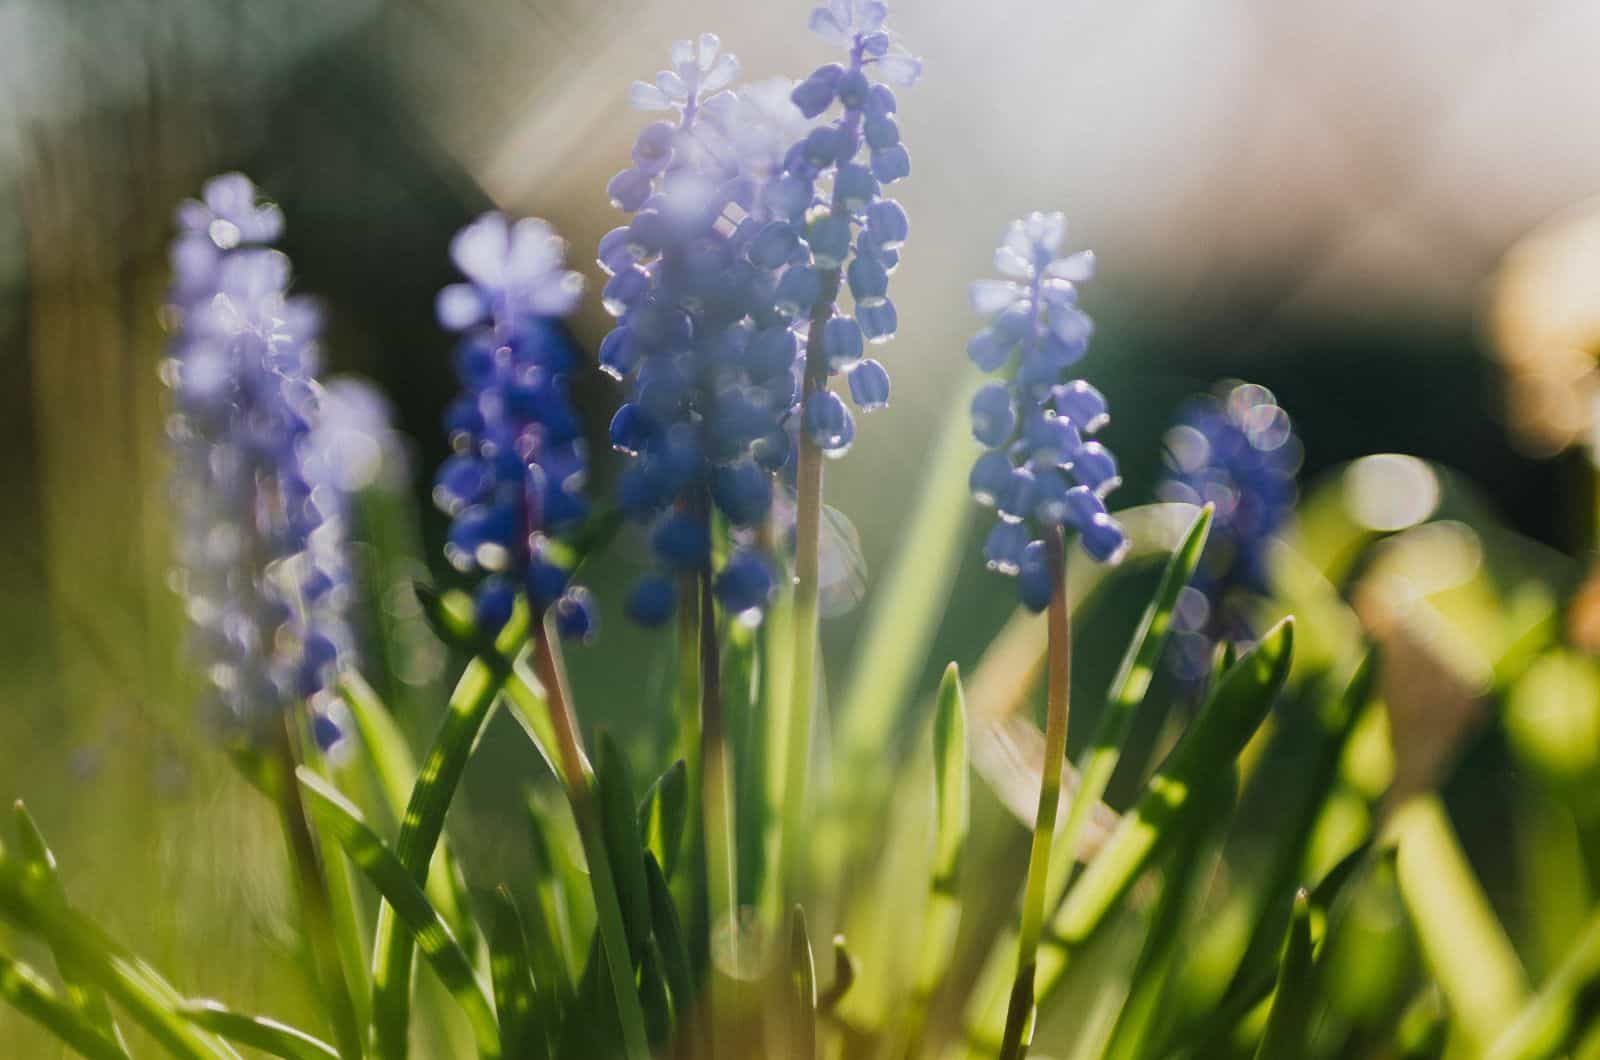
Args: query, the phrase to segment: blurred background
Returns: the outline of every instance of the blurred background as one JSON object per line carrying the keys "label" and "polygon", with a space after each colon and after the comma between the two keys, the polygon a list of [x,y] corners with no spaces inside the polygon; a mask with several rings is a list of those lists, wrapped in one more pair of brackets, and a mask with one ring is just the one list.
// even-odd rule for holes
{"label": "blurred background", "polygon": [[[445,447],[438,419],[454,389],[447,336],[432,321],[433,293],[450,280],[449,235],[487,207],[547,218],[571,240],[571,262],[595,279],[592,247],[620,219],[603,192],[644,120],[625,106],[625,85],[663,66],[669,40],[714,29],[751,78],[802,75],[832,56],[803,30],[807,4],[613,0],[0,0],[0,796],[27,795],[85,908],[183,982],[235,998],[282,996],[290,961],[271,816],[228,771],[190,705],[178,602],[170,591],[160,313],[173,206],[214,172],[242,168],[284,207],[299,289],[325,305],[327,369],[371,378],[387,393],[408,458],[387,482],[422,514],[418,575],[445,580],[427,482]],[[1181,400],[1225,377],[1271,387],[1304,441],[1303,494],[1311,497],[1359,455],[1395,451],[1434,462],[1449,494],[1481,517],[1483,539],[1539,569],[1539,585],[1559,604],[1576,593],[1593,539],[1595,500],[1588,442],[1600,324],[1600,235],[1584,203],[1600,191],[1600,96],[1592,87],[1600,6],[1581,0],[1323,4],[1304,0],[1089,2],[1082,0],[903,0],[892,15],[903,40],[926,61],[923,83],[901,94],[900,118],[915,170],[900,193],[914,226],[895,289],[902,329],[881,355],[896,383],[892,407],[863,420],[851,458],[828,467],[829,500],[854,520],[871,580],[894,553],[931,443],[967,370],[962,350],[976,323],[964,300],[1008,220],[1034,209],[1066,211],[1072,245],[1096,249],[1102,273],[1082,299],[1099,326],[1086,368],[1114,410],[1107,441],[1124,464],[1123,506],[1152,499],[1164,432]],[[656,641],[628,629],[619,609],[630,541],[598,580],[605,625],[598,647],[572,653],[579,702],[633,740],[648,740],[663,724],[643,708],[668,666]],[[516,793],[539,769],[502,717],[484,745],[456,826],[489,879],[521,838]],[[1013,586],[984,572],[974,542],[928,656],[924,686],[949,657],[970,665],[1014,604]],[[397,694],[412,734],[429,733],[448,660],[419,629]],[[1493,736],[1466,743],[1458,782],[1486,806],[1517,768]],[[55,1055],[10,1010],[0,1009],[0,1055]],[[826,624],[832,681],[840,681],[861,608]],[[1492,866],[1505,823],[1491,812],[1465,841],[1476,862]],[[609,323],[592,297],[573,328],[591,350]],[[582,393],[600,425],[618,395],[596,372]],[[390,620],[416,622],[399,596],[384,602]],[[227,944],[225,963],[196,941]]]}

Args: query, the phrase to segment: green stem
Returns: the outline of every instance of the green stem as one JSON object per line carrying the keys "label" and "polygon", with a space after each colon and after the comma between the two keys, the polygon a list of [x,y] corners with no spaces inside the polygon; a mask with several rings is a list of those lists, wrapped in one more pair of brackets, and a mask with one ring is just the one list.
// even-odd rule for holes
{"label": "green stem", "polygon": [[1022,909],[1016,980],[1000,1053],[1003,1060],[1024,1056],[1033,1020],[1033,985],[1037,954],[1045,912],[1045,900],[1060,793],[1062,766],[1065,756],[1070,693],[1070,611],[1067,603],[1064,539],[1059,529],[1046,538],[1046,547],[1055,587],[1049,604],[1048,625],[1050,663],[1044,755],[1040,795],[1032,841]]}
{"label": "green stem", "polygon": [[[719,931],[726,932],[727,946],[726,955],[734,971],[740,968],[732,788],[726,740],[721,678],[720,647],[717,636],[716,613],[710,569],[704,569],[698,575],[699,619],[700,724],[704,828],[707,863],[709,905],[713,939]],[[707,978],[711,986],[711,1046],[715,1052],[719,1010],[716,971],[712,968]]]}
{"label": "green stem", "polygon": [[633,977],[632,962],[616,886],[608,855],[595,796],[593,770],[584,752],[556,642],[551,637],[547,621],[534,620],[534,671],[544,687],[554,725],[567,791],[589,867],[596,905],[597,922],[618,1011],[627,1060],[650,1060],[641,1001]]}
{"label": "green stem", "polygon": [[336,942],[336,924],[326,875],[294,780],[297,760],[293,744],[293,719],[286,714],[275,748],[280,767],[274,790],[294,874],[304,930],[313,965],[312,985],[326,1005],[340,1056],[352,1060],[363,1056],[361,1027]]}
{"label": "green stem", "polygon": [[[788,705],[789,722],[785,750],[784,814],[779,847],[779,880],[791,902],[799,896],[804,884],[809,761],[811,748],[818,638],[818,603],[822,493],[822,452],[802,427],[798,436],[794,617],[793,688]],[[822,348],[822,335],[839,289],[840,276],[836,269],[821,272],[822,293],[812,310],[806,344],[802,405],[827,387],[826,353]]]}

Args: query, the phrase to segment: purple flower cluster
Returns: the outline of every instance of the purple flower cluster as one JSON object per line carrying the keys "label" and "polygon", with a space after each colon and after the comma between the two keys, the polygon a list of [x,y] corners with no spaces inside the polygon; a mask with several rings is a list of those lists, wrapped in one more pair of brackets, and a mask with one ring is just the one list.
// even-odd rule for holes
{"label": "purple flower cluster", "polygon": [[353,646],[344,613],[350,592],[344,540],[346,497],[337,482],[336,457],[314,441],[324,417],[323,394],[315,379],[317,314],[310,302],[288,294],[290,262],[270,245],[281,234],[282,216],[276,207],[259,201],[254,185],[241,174],[227,174],[207,182],[201,199],[182,203],[171,258],[174,277],[167,308],[173,333],[162,375],[174,394],[169,430],[176,466],[173,482],[179,527],[177,584],[184,596],[197,654],[203,659],[211,698],[226,717],[248,728],[266,726],[297,700],[313,705],[316,735],[326,742],[338,736],[328,711],[341,659]]}
{"label": "purple flower cluster", "polygon": [[524,593],[536,615],[552,610],[562,636],[586,639],[596,628],[595,610],[589,591],[569,584],[572,556],[561,540],[589,514],[582,491],[588,464],[581,423],[568,392],[568,377],[577,365],[577,352],[556,321],[575,309],[583,288],[581,277],[564,267],[564,243],[544,221],[529,218],[513,222],[491,211],[465,226],[451,241],[451,258],[468,280],[443,288],[435,306],[441,325],[460,334],[454,361],[464,393],[449,407],[446,426],[454,452],[438,471],[433,491],[435,501],[452,519],[445,553],[458,570],[488,573],[475,593],[479,628],[495,632],[509,619],[518,591]]}
{"label": "purple flower cluster", "polygon": [[1211,532],[1191,585],[1185,589],[1175,610],[1170,663],[1180,680],[1198,682],[1210,673],[1215,645],[1223,641],[1247,643],[1256,638],[1252,617],[1255,599],[1270,593],[1267,558],[1272,539],[1292,515],[1302,451],[1288,416],[1267,388],[1250,383],[1231,383],[1186,403],[1165,439],[1166,474],[1157,491],[1160,499],[1216,506]]}
{"label": "purple flower cluster", "polygon": [[1021,601],[1036,612],[1045,609],[1055,585],[1041,535],[1065,526],[1077,530],[1085,551],[1099,562],[1116,563],[1127,549],[1126,534],[1105,508],[1104,497],[1121,482],[1113,456],[1103,445],[1088,438],[1109,420],[1107,404],[1100,392],[1084,380],[1070,378],[1069,370],[1084,354],[1094,327],[1077,305],[1077,287],[1094,275],[1092,252],[1059,253],[1067,229],[1062,213],[1035,213],[1010,225],[995,256],[995,267],[1006,279],[979,280],[970,288],[973,308],[991,321],[968,344],[969,357],[985,372],[1002,372],[1007,379],[984,386],[972,400],[973,434],[987,449],[971,470],[970,489],[980,503],[996,509],[999,519],[986,540],[985,552],[990,568],[1018,577]]}
{"label": "purple flower cluster", "polygon": [[[881,185],[905,176],[910,164],[893,119],[894,98],[886,87],[867,82],[868,69],[910,83],[917,64],[890,44],[883,4],[839,2],[813,13],[813,27],[850,48],[850,67],[830,63],[799,84],[771,80],[731,91],[739,66],[712,34],[671,46],[671,68],[629,90],[635,106],[674,114],[645,128],[636,139],[631,164],[607,186],[612,202],[633,217],[601,240],[598,260],[609,277],[602,297],[618,324],[601,345],[601,367],[628,384],[628,397],[610,426],[614,447],[634,457],[620,483],[620,506],[631,519],[650,524],[656,571],[636,585],[627,610],[641,624],[663,622],[675,608],[675,576],[711,568],[713,513],[729,525],[732,545],[713,585],[719,603],[734,613],[758,613],[776,587],[774,565],[756,541],[772,507],[775,474],[791,466],[800,423],[825,453],[842,455],[855,434],[850,412],[826,386],[826,375],[846,371],[857,407],[868,410],[888,402],[888,377],[879,363],[864,356],[866,342],[889,339],[897,325],[886,282],[907,232],[904,210],[881,195]],[[804,383],[800,336],[821,344],[820,380]],[[847,269],[856,316],[836,310],[841,272]],[[819,119],[837,100],[842,114],[830,123]]]}

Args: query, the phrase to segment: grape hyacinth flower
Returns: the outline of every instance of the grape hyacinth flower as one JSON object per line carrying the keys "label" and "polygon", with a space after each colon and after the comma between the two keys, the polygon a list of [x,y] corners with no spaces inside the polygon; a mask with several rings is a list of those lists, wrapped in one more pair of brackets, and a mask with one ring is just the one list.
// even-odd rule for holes
{"label": "grape hyacinth flower", "polygon": [[1128,546],[1122,526],[1105,510],[1104,497],[1121,482],[1112,453],[1088,437],[1109,421],[1107,404],[1100,392],[1086,381],[1070,378],[1069,369],[1085,354],[1093,322],[1077,307],[1077,287],[1094,275],[1093,252],[1059,253],[1066,229],[1062,213],[1034,213],[1010,225],[995,256],[995,268],[1007,278],[977,281],[970,290],[973,308],[991,321],[968,344],[969,357],[983,370],[1007,376],[980,389],[971,404],[973,434],[987,448],[971,469],[970,488],[979,503],[996,509],[999,519],[987,537],[985,553],[990,568],[1018,578],[1020,600],[1033,611],[1045,610],[1057,579],[1046,560],[1046,537],[1068,527],[1076,530],[1085,552],[1102,563],[1117,563]]}
{"label": "grape hyacinth flower", "polygon": [[1257,639],[1252,616],[1255,600],[1270,593],[1267,559],[1270,543],[1292,514],[1296,496],[1295,476],[1301,461],[1301,447],[1287,415],[1267,388],[1250,383],[1231,383],[1186,403],[1165,439],[1166,475],[1157,490],[1162,500],[1216,505],[1212,531],[1191,584],[1184,589],[1175,609],[1168,665],[1185,685],[1198,685],[1210,672],[1217,643],[1226,642],[1245,645]]}
{"label": "grape hyacinth flower", "polygon": [[509,620],[518,592],[525,595],[534,616],[552,613],[562,637],[588,639],[596,628],[595,608],[588,590],[569,584],[572,556],[562,541],[589,513],[582,491],[588,464],[581,423],[568,394],[568,378],[577,365],[577,351],[556,320],[574,310],[582,294],[582,277],[564,267],[564,243],[544,221],[530,218],[514,222],[492,211],[467,224],[451,241],[450,256],[468,280],[445,287],[436,300],[440,324],[460,334],[454,358],[463,393],[448,409],[446,425],[454,452],[439,469],[433,491],[435,502],[451,517],[446,556],[459,571],[487,573],[476,590],[475,607],[479,629],[493,633]]}
{"label": "grape hyacinth flower", "polygon": [[313,734],[326,746],[338,739],[331,692],[341,661],[353,648],[345,614],[351,583],[345,554],[346,492],[339,483],[339,455],[314,441],[324,421],[324,395],[316,380],[318,314],[306,299],[288,294],[290,262],[271,245],[283,228],[279,210],[259,200],[250,180],[237,172],[207,182],[201,199],[182,203],[171,255],[174,277],[167,308],[172,335],[162,375],[174,394],[169,429],[176,467],[173,483],[179,525],[176,582],[184,597],[196,651],[204,659],[210,697],[225,718],[260,736],[297,701],[311,704]]}
{"label": "grape hyacinth flower", "polygon": [[[902,205],[883,194],[883,188],[910,175],[910,159],[895,119],[897,104],[891,85],[912,86],[921,74],[921,62],[900,46],[887,26],[887,5],[875,0],[836,0],[812,11],[810,26],[823,39],[846,50],[849,64],[829,63],[812,72],[792,93],[791,99],[806,117],[816,119],[838,104],[837,117],[814,127],[790,148],[778,190],[787,212],[770,223],[763,236],[803,242],[811,255],[785,272],[776,291],[780,310],[809,316],[802,429],[824,455],[841,456],[855,436],[850,410],[826,387],[829,378],[843,371],[853,404],[864,412],[886,406],[889,398],[889,376],[880,362],[864,356],[866,346],[890,340],[899,326],[896,308],[888,296],[888,283],[910,229]],[[837,304],[841,275],[852,299],[853,315],[842,313]]]}
{"label": "grape hyacinth flower", "polygon": [[791,451],[787,422],[795,402],[797,342],[789,319],[772,308],[776,274],[803,249],[797,241],[775,246],[761,234],[765,220],[773,216],[773,186],[782,173],[784,142],[805,120],[772,82],[753,87],[743,98],[728,90],[739,66],[711,33],[677,42],[671,48],[672,68],[632,86],[629,99],[639,108],[674,111],[677,120],[650,123],[636,139],[632,166],[618,174],[607,188],[615,206],[633,214],[631,222],[601,240],[598,261],[609,276],[603,304],[619,321],[601,345],[600,366],[629,387],[609,430],[614,447],[633,457],[619,484],[620,506],[629,518],[648,525],[656,570],[634,586],[626,610],[640,624],[659,625],[675,611],[680,580],[711,568],[713,509],[734,529],[735,546],[714,579],[717,602],[735,614],[759,614],[777,585],[773,562],[753,543],[772,506],[773,473],[785,466]]}

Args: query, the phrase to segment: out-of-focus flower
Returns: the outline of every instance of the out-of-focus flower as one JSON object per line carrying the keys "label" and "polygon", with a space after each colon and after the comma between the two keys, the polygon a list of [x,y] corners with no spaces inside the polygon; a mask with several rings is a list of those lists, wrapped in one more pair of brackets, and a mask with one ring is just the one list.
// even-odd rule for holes
{"label": "out-of-focus flower", "polygon": [[536,615],[555,607],[558,628],[565,635],[589,637],[596,625],[590,594],[569,585],[570,554],[560,541],[586,517],[589,507],[581,492],[588,466],[581,423],[567,391],[568,377],[576,364],[576,350],[555,319],[573,309],[581,292],[581,277],[563,266],[564,244],[547,224],[534,218],[511,223],[499,213],[486,213],[462,229],[451,242],[451,257],[471,282],[444,288],[437,303],[441,324],[462,333],[456,349],[456,368],[464,393],[448,410],[446,425],[454,452],[439,469],[432,494],[437,505],[453,518],[445,553],[457,569],[487,573],[476,594],[479,627],[495,631],[509,618],[517,591],[524,593]]}
{"label": "out-of-focus flower", "polygon": [[1113,456],[1102,444],[1085,439],[1109,421],[1107,405],[1099,391],[1083,380],[1070,378],[1069,369],[1085,354],[1093,324],[1077,306],[1077,286],[1093,276],[1094,258],[1088,250],[1062,255],[1066,221],[1061,213],[1034,213],[1008,227],[994,263],[1005,279],[979,280],[970,288],[973,308],[991,321],[968,344],[969,357],[983,370],[1006,376],[978,391],[971,408],[973,435],[988,448],[971,469],[970,488],[979,503],[995,508],[1000,518],[984,544],[990,568],[1018,577],[1021,599],[1036,612],[1046,608],[1055,582],[1045,562],[1042,534],[1064,526],[1076,529],[1087,553],[1100,562],[1117,563],[1128,547],[1123,527],[1105,510],[1104,497],[1121,482]]}
{"label": "out-of-focus flower", "polygon": [[1184,682],[1198,682],[1210,673],[1218,642],[1250,643],[1256,637],[1251,618],[1258,599],[1269,592],[1267,555],[1272,540],[1292,515],[1302,451],[1288,417],[1265,387],[1235,382],[1185,404],[1165,440],[1166,476],[1157,489],[1162,500],[1215,505],[1212,529],[1191,585],[1184,589],[1175,611],[1170,656],[1174,671]]}
{"label": "out-of-focus flower", "polygon": [[1490,330],[1507,374],[1506,394],[1508,423],[1514,442],[1534,455],[1549,455],[1575,444],[1588,443],[1595,453],[1596,410],[1600,400],[1600,287],[1594,278],[1600,274],[1600,203],[1592,203],[1537,230],[1510,250],[1493,284],[1489,310]]}
{"label": "out-of-focus flower", "polygon": [[173,333],[163,374],[174,395],[169,431],[176,464],[173,486],[179,517],[177,584],[184,596],[196,651],[204,662],[212,700],[248,732],[272,724],[292,702],[308,701],[314,712],[312,731],[324,742],[338,737],[328,692],[353,641],[344,616],[351,585],[345,553],[346,455],[313,443],[325,422],[326,396],[315,380],[317,315],[308,301],[288,295],[289,260],[269,245],[282,231],[278,209],[259,201],[253,183],[238,173],[210,180],[200,200],[183,203],[171,255],[174,277],[168,307]]}

